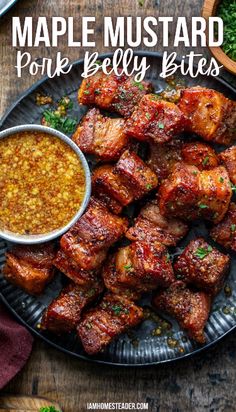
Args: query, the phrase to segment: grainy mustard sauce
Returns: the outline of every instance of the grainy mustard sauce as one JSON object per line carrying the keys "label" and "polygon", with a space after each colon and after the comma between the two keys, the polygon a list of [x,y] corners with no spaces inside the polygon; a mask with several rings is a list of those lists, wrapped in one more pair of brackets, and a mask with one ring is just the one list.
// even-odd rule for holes
{"label": "grainy mustard sauce", "polygon": [[42,234],[50,232],[66,225],[72,218],[78,210],[82,202],[85,192],[85,177],[81,162],[75,152],[68,145],[57,138],[46,133],[28,131],[18,133],[0,140],[0,229],[9,231],[19,234]]}

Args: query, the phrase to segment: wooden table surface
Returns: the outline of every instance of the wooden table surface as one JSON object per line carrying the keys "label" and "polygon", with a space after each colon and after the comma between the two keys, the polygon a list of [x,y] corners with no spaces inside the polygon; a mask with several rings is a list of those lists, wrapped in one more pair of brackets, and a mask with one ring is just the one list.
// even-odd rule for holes
{"label": "wooden table surface", "polygon": [[[236,411],[235,401],[236,355],[235,332],[220,342],[217,346],[199,356],[172,364],[139,369],[125,368],[115,368],[93,364],[71,358],[36,339],[34,345],[32,356],[22,372],[4,389],[3,393],[28,395],[33,394],[48,397],[59,402],[66,412],[81,412],[86,411],[86,402],[149,402],[149,411],[162,412],[202,411],[221,412]],[[97,34],[96,39],[98,52],[105,51],[101,40],[102,20],[102,15],[113,16],[124,15],[200,16],[202,1],[166,0],[146,0],[142,8],[137,0],[19,0],[9,13],[0,20],[0,66],[1,70],[0,87],[0,114],[2,114],[18,95],[32,84],[39,78],[25,74],[21,79],[17,79],[15,71],[16,50],[11,47],[11,16],[73,16],[78,18],[78,26],[76,30],[76,37],[80,35],[79,16],[96,15],[96,26]],[[64,40],[59,45],[59,50],[71,60],[75,60],[83,56],[84,50],[74,48],[68,49]],[[34,59],[44,57],[54,57],[57,50],[40,47],[30,51]],[[236,82],[233,78],[226,75],[231,81]],[[196,49],[207,54],[206,50]],[[162,51],[161,47],[154,50]],[[183,50],[178,50],[180,56]]]}

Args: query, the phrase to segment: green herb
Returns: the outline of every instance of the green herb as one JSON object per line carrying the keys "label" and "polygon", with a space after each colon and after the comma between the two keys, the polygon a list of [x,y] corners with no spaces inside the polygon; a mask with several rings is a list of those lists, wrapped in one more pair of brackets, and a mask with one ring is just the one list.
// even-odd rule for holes
{"label": "green herb", "polygon": [[236,61],[236,4],[235,0],[222,0],[219,5],[217,12],[218,17],[222,18],[223,22],[224,39],[222,46],[223,51],[233,60]]}
{"label": "green herb", "polygon": [[128,271],[132,269],[132,265],[130,264],[127,265],[126,266],[125,264],[124,269]]}
{"label": "green herb", "polygon": [[145,117],[149,120],[150,120],[151,116],[149,113],[145,113]]}
{"label": "green herb", "polygon": [[147,190],[148,190],[152,189],[152,185],[151,184],[147,184],[146,186]]}
{"label": "green herb", "polygon": [[164,124],[159,122],[158,125],[159,129],[164,129]]}
{"label": "green herb", "polygon": [[198,205],[200,209],[204,209],[209,207],[208,206],[204,204],[200,204]]}
{"label": "green herb", "polygon": [[206,166],[208,164],[209,160],[209,156],[206,156],[203,160],[202,162],[203,166]]}
{"label": "green herb", "polygon": [[236,184],[235,186],[232,182],[231,185],[231,187],[232,191],[236,191]]}
{"label": "green herb", "polygon": [[103,63],[99,60],[98,59],[95,63],[96,65],[101,66],[102,64]]}
{"label": "green herb", "polygon": [[232,224],[231,227],[231,231],[234,232],[236,228],[236,224]]}
{"label": "green herb", "polygon": [[115,306],[112,306],[112,310],[114,311],[115,315],[120,315],[120,314],[122,310],[123,309],[119,306],[117,305],[113,305]]}
{"label": "green herb", "polygon": [[58,106],[63,106],[66,111],[67,109],[70,110],[73,108],[73,103],[70,99],[69,97],[65,96],[66,97],[62,97],[58,102]]}
{"label": "green herb", "polygon": [[220,183],[223,183],[224,182],[224,178],[222,177],[220,177],[219,180]]}
{"label": "green herb", "polygon": [[166,258],[166,263],[170,262],[171,258],[169,253],[167,251]]}
{"label": "green herb", "polygon": [[144,90],[144,86],[141,82],[135,81],[134,80],[133,85],[139,88],[139,90],[143,91]]}
{"label": "green herb", "polygon": [[138,0],[138,3],[140,7],[143,7],[145,2],[145,0]]}
{"label": "green herb", "polygon": [[196,256],[201,259],[203,259],[207,256],[208,256],[209,253],[213,251],[211,250],[213,250],[211,246],[208,246],[206,250],[206,248],[199,247],[199,249],[198,247],[195,253],[195,257]]}
{"label": "green herb", "polygon": [[47,406],[45,407],[41,407],[39,411],[40,412],[60,412],[53,406]]}
{"label": "green herb", "polygon": [[89,90],[85,90],[84,93],[85,95],[89,95],[90,93],[90,91]]}
{"label": "green herb", "polygon": [[94,94],[97,95],[101,94],[101,91],[99,89],[95,89]]}
{"label": "green herb", "polygon": [[46,123],[46,125],[63,132],[66,133],[72,133],[75,129],[77,122],[75,119],[68,117],[63,117],[60,115],[51,110],[45,110],[43,113],[43,117]]}
{"label": "green herb", "polygon": [[197,171],[193,171],[192,174],[196,176],[198,173]]}

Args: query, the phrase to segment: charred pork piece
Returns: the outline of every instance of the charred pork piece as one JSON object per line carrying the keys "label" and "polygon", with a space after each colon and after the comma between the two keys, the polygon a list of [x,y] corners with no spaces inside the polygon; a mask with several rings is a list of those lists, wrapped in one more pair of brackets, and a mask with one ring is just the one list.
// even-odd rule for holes
{"label": "charred pork piece", "polygon": [[88,111],[82,119],[75,132],[72,138],[74,141],[84,153],[95,155],[100,161],[113,161],[117,160],[125,149],[130,146],[128,137],[124,133],[125,122],[124,119],[118,118],[110,118],[102,115],[98,109],[94,108]]}
{"label": "charred pork piece", "polygon": [[71,283],[63,289],[58,297],[53,300],[45,311],[42,318],[41,325],[42,330],[48,330],[59,335],[63,333],[70,332],[75,329],[81,317],[82,310],[96,299],[102,291],[103,287],[101,283],[95,283],[92,287],[78,285]]}
{"label": "charred pork piece", "polygon": [[195,165],[200,170],[208,170],[218,166],[219,165],[219,161],[217,155],[213,149],[208,145],[200,142],[193,142],[189,143],[185,143],[182,147],[181,151],[181,155],[183,162],[184,162],[191,165]]}
{"label": "charred pork piece", "polygon": [[89,354],[92,355],[102,351],[111,341],[130,328],[135,326],[143,320],[143,313],[142,309],[126,298],[112,294],[107,294],[98,306],[85,313],[77,328],[77,331],[85,351]]}
{"label": "charred pork piece", "polygon": [[48,243],[37,246],[16,246],[10,251],[6,252],[6,262],[3,269],[3,273],[6,279],[10,282],[23,289],[28,293],[34,295],[41,294],[44,290],[46,286],[52,279],[54,273],[53,264],[53,260],[56,253],[54,245]]}
{"label": "charred pork piece", "polygon": [[108,165],[101,166],[94,170],[92,179],[93,191],[94,194],[107,205],[112,212],[117,214],[121,213],[123,207],[140,198],[151,190],[157,186],[157,178],[153,171],[133,152],[126,151],[121,157],[115,167]]}
{"label": "charred pork piece", "polygon": [[150,243],[144,242],[134,242],[130,245],[119,249],[114,258],[111,259],[108,265],[104,267],[102,274],[106,287],[112,291],[121,290],[133,290],[138,294],[156,289],[158,286],[163,287],[168,287],[175,279],[172,266],[169,257],[167,250],[164,246],[157,242]]}
{"label": "charred pork piece", "polygon": [[160,200],[159,204],[161,214],[167,217],[173,216],[189,220],[195,219],[201,217],[216,223],[222,220],[228,209],[232,193],[232,189],[226,169],[222,166],[209,170],[200,171],[197,167],[178,162],[174,167],[170,176],[164,181],[160,187],[158,194]]}
{"label": "charred pork piece", "polygon": [[149,94],[144,96],[134,111],[131,117],[127,120],[126,127],[126,133],[130,136],[141,141],[153,141],[156,143],[167,143],[179,134],[185,130],[185,118],[178,106],[173,103],[162,100],[155,95]]}
{"label": "charred pork piece", "polygon": [[230,179],[233,184],[236,185],[236,146],[232,146],[219,154],[219,158],[227,170]]}
{"label": "charred pork piece", "polygon": [[135,107],[146,93],[152,92],[153,88],[150,82],[143,81],[139,82],[136,82],[133,77],[129,77],[123,74],[118,76],[113,73],[109,75],[104,74],[100,69],[95,75],[83,80],[78,93],[78,103],[89,106],[94,105],[102,109],[117,113],[126,118],[131,115]]}
{"label": "charred pork piece", "polygon": [[208,319],[211,305],[211,297],[204,292],[196,291],[188,288],[183,282],[179,281],[174,283],[167,289],[158,293],[155,297],[153,303],[156,308],[175,318],[179,324],[181,328],[187,332],[190,338],[201,344],[205,343],[204,328]]}
{"label": "charred pork piece", "polygon": [[62,249],[66,255],[77,263],[78,267],[87,271],[94,270],[100,267],[106,257],[109,247],[114,243],[120,239],[127,229],[127,219],[112,215],[105,206],[96,199],[92,198],[86,212],[66,234],[62,236],[60,243]]}
{"label": "charred pork piece", "polygon": [[214,241],[225,247],[226,249],[230,249],[236,252],[236,204],[232,202],[229,207],[228,211],[225,216],[223,220],[215,226],[214,226],[210,232],[210,234]]}
{"label": "charred pork piece", "polygon": [[63,273],[75,283],[79,285],[90,285],[97,281],[97,279],[98,275],[97,275],[96,271],[87,271],[85,270],[80,268],[76,261],[66,255],[64,251],[61,248],[57,253],[53,263],[55,267]]}
{"label": "charred pork piece", "polygon": [[211,141],[219,144],[230,145],[236,138],[235,128],[236,120],[236,103],[217,91],[201,87],[191,87],[193,88],[188,88],[181,91],[181,98],[178,104],[179,108],[188,120],[186,130],[197,134],[207,141]]}
{"label": "charred pork piece", "polygon": [[171,218],[166,218],[160,214],[159,204],[157,200],[152,200],[145,205],[141,210],[140,213],[136,219],[133,227],[130,227],[126,233],[127,238],[132,241],[145,241],[150,242],[157,241],[161,243],[166,246],[176,246],[176,243],[180,240],[187,234],[188,230],[188,226],[179,219]]}
{"label": "charred pork piece", "polygon": [[174,140],[168,143],[164,144],[158,144],[150,143],[150,153],[149,158],[146,164],[155,172],[158,177],[160,181],[168,177],[171,172],[174,165],[182,160],[181,151],[182,141],[178,139],[174,139]]}
{"label": "charred pork piece", "polygon": [[178,258],[174,266],[174,269],[178,277],[186,283],[189,283],[196,287],[201,289],[214,296],[221,290],[224,281],[229,271],[230,261],[229,256],[222,253],[215,248],[211,246],[202,238],[191,241],[189,244]]}

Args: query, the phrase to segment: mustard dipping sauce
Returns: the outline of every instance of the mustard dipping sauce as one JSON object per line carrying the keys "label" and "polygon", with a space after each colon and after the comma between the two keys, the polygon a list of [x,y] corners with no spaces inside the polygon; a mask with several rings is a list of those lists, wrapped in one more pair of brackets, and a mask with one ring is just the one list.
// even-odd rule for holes
{"label": "mustard dipping sauce", "polygon": [[0,229],[23,235],[35,235],[48,233],[61,228],[70,222],[81,206],[85,193],[85,176],[83,167],[79,158],[72,148],[58,138],[44,132],[25,131],[0,139]]}

